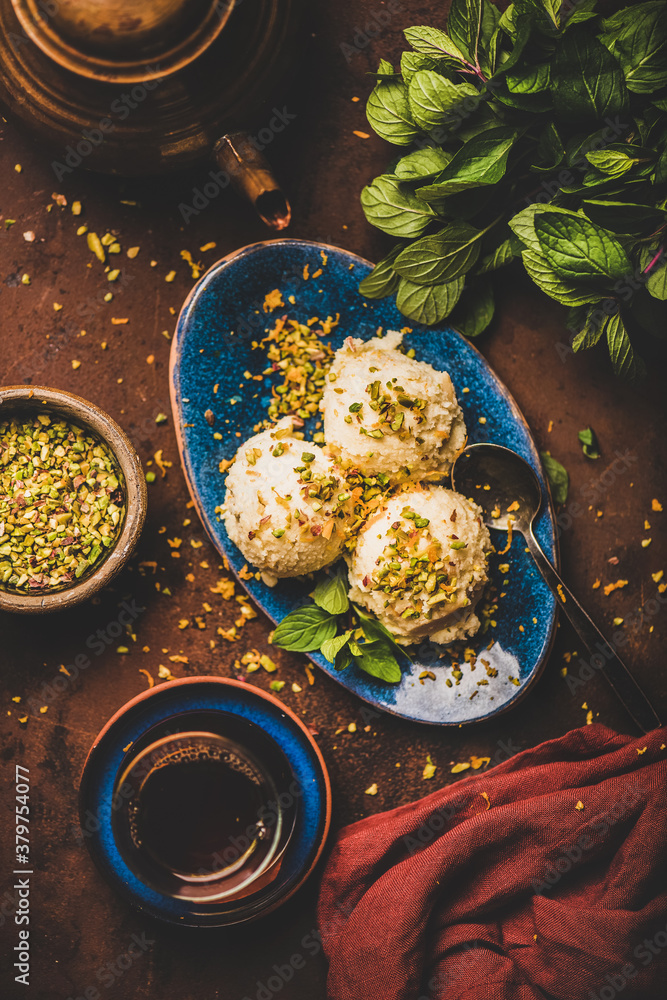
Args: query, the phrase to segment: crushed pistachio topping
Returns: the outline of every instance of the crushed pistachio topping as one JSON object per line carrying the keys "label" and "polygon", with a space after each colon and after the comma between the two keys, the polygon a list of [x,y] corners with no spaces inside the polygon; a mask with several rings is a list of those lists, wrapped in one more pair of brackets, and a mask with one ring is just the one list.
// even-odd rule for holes
{"label": "crushed pistachio topping", "polygon": [[267,347],[267,358],[271,365],[264,371],[264,375],[283,374],[282,382],[272,387],[272,399],[268,409],[269,420],[275,421],[285,415],[295,415],[304,420],[314,416],[318,411],[328,373],[333,360],[333,351],[330,345],[323,340],[337,324],[339,319],[338,314],[335,319],[329,317],[322,322],[315,318],[306,325],[280,316],[271,332],[257,346]]}
{"label": "crushed pistachio topping", "polygon": [[439,604],[455,601],[457,578],[452,574],[442,542],[429,532],[430,520],[421,516],[409,505],[401,511],[401,520],[394,521],[388,532],[390,539],[377,562],[377,567],[365,583],[388,595],[385,607],[407,599],[409,603],[400,616],[405,619],[424,617],[430,619]]}
{"label": "crushed pistachio topping", "polygon": [[125,494],[123,477],[109,448],[91,433],[54,415],[40,412],[33,417],[16,417],[0,422],[0,586],[7,590],[33,592],[62,588],[84,576],[114,543],[121,529],[125,514]]}
{"label": "crushed pistachio topping", "polygon": [[[369,397],[366,402],[368,407],[375,412],[377,416],[371,429],[362,425],[362,402],[354,402],[349,407],[349,412],[357,415],[359,425],[359,433],[377,439],[383,438],[385,434],[394,433],[404,440],[410,436],[410,430],[405,424],[406,412],[412,412],[414,424],[418,425],[424,422],[423,412],[427,404],[426,400],[409,396],[404,387],[398,384],[398,378],[394,377],[385,383],[384,389],[379,378],[371,382],[364,388]],[[377,369],[370,366],[369,371],[373,374]],[[343,419],[348,423],[353,423],[347,416]]]}

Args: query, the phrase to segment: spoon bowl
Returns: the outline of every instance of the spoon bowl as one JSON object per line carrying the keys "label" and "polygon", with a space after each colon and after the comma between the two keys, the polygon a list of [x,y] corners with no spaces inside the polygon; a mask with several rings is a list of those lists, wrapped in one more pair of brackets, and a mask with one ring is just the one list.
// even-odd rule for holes
{"label": "spoon bowl", "polygon": [[530,465],[516,453],[500,445],[482,443],[469,445],[458,458],[452,472],[452,482],[455,490],[476,502],[482,509],[486,526],[507,531],[511,519],[513,527],[524,533],[528,528],[539,511],[542,500],[539,481]]}

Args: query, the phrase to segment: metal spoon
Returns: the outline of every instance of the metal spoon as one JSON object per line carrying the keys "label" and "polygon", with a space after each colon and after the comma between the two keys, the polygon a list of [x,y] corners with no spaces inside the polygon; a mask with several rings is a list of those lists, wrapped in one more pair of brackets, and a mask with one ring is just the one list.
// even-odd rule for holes
{"label": "metal spoon", "polygon": [[[491,444],[472,444],[459,455],[452,471],[452,482],[454,489],[477,502],[482,509],[487,527],[507,530],[512,518],[512,528],[522,534],[541,574],[589,652],[603,656],[605,663],[601,668],[603,674],[639,728],[645,733],[660,726],[661,722],[646,696],[623,662],[566,586],[543,552],[534,535],[533,523],[542,503],[540,484],[532,468],[516,453],[504,447]],[[500,510],[500,517],[493,517],[491,512]]]}

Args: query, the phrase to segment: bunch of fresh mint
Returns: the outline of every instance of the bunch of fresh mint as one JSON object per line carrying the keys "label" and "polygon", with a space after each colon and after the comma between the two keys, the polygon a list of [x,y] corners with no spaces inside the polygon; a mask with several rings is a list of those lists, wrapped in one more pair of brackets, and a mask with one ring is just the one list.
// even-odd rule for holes
{"label": "bunch of fresh mint", "polygon": [[343,572],[338,571],[332,576],[322,576],[311,595],[312,601],[290,612],[274,630],[272,644],[283,649],[299,652],[321,651],[325,658],[334,665],[336,670],[343,670],[353,662],[363,671],[387,683],[400,683],[402,673],[398,657],[406,661],[407,656],[380,622],[349,601],[347,580]]}
{"label": "bunch of fresh mint", "polygon": [[446,31],[433,27],[409,27],[404,34],[412,49],[402,53],[399,73],[383,59],[367,107],[368,120],[378,135],[407,151],[362,191],[361,203],[370,223],[401,241],[362,282],[359,289],[370,299],[396,293],[398,309],[412,321],[434,325],[450,315],[452,324],[471,337],[485,330],[494,314],[493,273],[518,257],[533,281],[552,298],[570,307],[568,324],[575,352],[594,346],[605,334],[615,372],[634,379],[644,367],[632,348],[631,335],[641,328],[663,337],[667,329],[667,268],[664,263],[667,203],[667,3],[662,0],[634,4],[605,19],[596,14],[594,0],[516,0],[502,15],[489,0],[453,0]]}

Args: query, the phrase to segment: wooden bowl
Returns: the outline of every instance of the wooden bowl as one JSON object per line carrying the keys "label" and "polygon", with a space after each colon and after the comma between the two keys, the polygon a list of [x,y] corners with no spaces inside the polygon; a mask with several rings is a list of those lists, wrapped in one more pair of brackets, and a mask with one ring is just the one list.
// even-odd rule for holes
{"label": "wooden bowl", "polygon": [[126,434],[111,417],[92,403],[66,391],[39,386],[20,385],[0,387],[0,421],[14,414],[39,410],[57,414],[91,431],[103,441],[113,453],[125,479],[126,511],[124,522],[115,543],[96,567],[87,575],[62,589],[34,594],[13,592],[0,589],[0,610],[18,613],[40,613],[64,610],[89,599],[112,580],[124,566],[136,545],[145,519],[147,504],[147,491],[144,473],[138,455]]}

